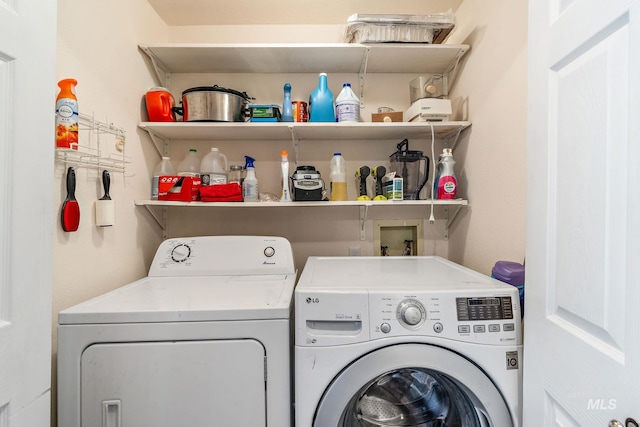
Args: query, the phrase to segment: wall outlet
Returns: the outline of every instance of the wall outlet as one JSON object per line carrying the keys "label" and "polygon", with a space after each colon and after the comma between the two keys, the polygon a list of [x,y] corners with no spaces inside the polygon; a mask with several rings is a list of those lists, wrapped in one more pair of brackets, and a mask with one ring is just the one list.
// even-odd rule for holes
{"label": "wall outlet", "polygon": [[348,255],[351,256],[360,256],[361,254],[361,248],[359,247],[349,247],[349,251]]}

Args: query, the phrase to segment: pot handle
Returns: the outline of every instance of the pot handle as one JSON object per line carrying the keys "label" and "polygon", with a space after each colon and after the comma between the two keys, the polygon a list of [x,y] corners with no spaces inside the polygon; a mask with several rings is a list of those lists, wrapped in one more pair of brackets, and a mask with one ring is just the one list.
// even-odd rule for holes
{"label": "pot handle", "polygon": [[242,107],[242,116],[245,122],[250,121],[251,115],[251,109],[247,106],[249,105],[246,105]]}
{"label": "pot handle", "polygon": [[182,107],[172,107],[172,111],[177,114],[181,116],[185,115],[184,114],[184,108]]}

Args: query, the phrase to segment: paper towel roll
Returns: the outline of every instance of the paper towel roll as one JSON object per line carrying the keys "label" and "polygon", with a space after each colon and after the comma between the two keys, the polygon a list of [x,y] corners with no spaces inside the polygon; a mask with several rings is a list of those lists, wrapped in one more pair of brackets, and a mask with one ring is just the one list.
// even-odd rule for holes
{"label": "paper towel roll", "polygon": [[97,200],[96,203],[96,225],[100,227],[107,227],[115,225],[115,205],[113,200]]}

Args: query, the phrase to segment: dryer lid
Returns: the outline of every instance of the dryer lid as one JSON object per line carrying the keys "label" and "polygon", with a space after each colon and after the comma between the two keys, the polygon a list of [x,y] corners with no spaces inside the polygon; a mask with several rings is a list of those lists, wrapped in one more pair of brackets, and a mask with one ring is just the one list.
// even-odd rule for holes
{"label": "dryer lid", "polygon": [[93,324],[167,322],[259,320],[264,319],[288,319],[296,274],[290,275],[181,277],[147,277],[67,309],[60,312],[58,318],[58,324]]}

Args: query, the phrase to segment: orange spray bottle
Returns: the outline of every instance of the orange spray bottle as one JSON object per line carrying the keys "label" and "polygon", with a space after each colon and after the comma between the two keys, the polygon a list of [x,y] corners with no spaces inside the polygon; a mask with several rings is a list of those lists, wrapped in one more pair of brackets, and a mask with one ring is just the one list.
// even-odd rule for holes
{"label": "orange spray bottle", "polygon": [[65,148],[78,149],[78,105],[77,98],[75,94],[75,87],[78,82],[74,79],[65,79],[58,82],[60,90],[56,100],[56,148]]}

